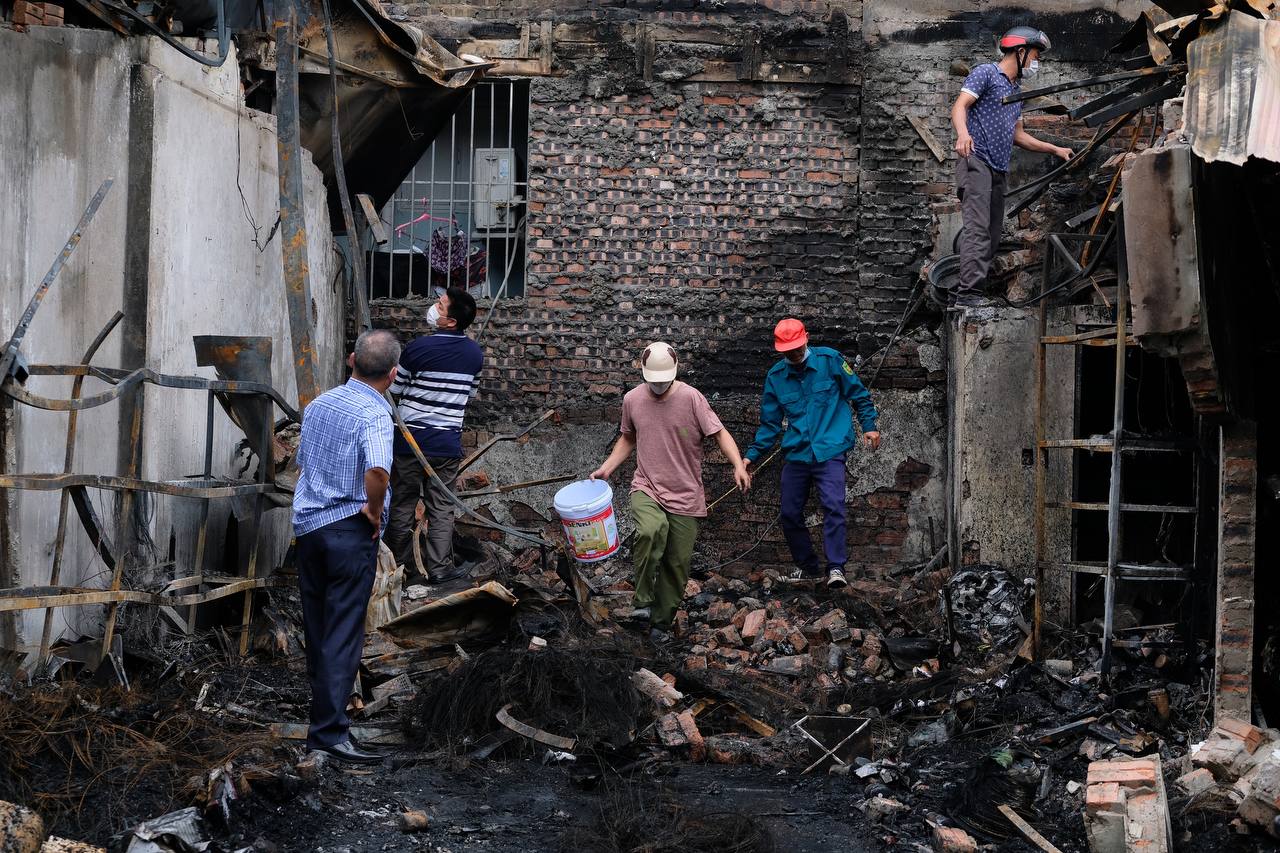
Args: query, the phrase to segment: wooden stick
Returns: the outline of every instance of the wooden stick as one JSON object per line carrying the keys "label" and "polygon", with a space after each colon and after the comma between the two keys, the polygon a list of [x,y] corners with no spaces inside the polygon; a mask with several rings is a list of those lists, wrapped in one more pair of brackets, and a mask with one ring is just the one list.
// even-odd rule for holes
{"label": "wooden stick", "polygon": [[1001,812],[1015,827],[1019,829],[1026,838],[1046,853],[1062,853],[1062,851],[1050,842],[1020,816],[1008,804],[1003,804],[998,807]]}

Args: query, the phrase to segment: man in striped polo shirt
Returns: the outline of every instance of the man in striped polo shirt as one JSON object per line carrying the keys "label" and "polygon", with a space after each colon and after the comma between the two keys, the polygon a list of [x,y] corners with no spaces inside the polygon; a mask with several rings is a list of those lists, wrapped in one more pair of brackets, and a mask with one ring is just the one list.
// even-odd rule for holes
{"label": "man in striped polo shirt", "polygon": [[[391,392],[398,405],[398,411],[427,460],[443,482],[452,490],[463,457],[461,434],[467,400],[475,393],[483,359],[481,347],[464,333],[476,316],[476,300],[463,289],[450,288],[431,306],[426,320],[433,333],[416,338],[405,347]],[[439,583],[462,576],[454,564],[452,542],[454,511],[449,495],[427,477],[403,435],[397,430],[391,479],[392,496],[386,542],[398,562],[411,568],[405,583]],[[421,494],[427,520],[426,579],[413,571],[412,544],[416,505]]]}

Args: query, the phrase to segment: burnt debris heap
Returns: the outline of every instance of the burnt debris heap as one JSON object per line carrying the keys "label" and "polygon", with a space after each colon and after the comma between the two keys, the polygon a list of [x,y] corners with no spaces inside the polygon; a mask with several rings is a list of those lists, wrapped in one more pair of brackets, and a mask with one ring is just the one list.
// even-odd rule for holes
{"label": "burnt debris heap", "polygon": [[[10,188],[0,236],[7,341],[0,352],[0,849],[88,851],[447,849],[540,850],[1086,850],[1269,849],[1280,836],[1280,623],[1270,615],[1280,510],[1280,416],[1272,389],[1280,314],[1279,10],[1264,2],[1024,7],[1002,1],[959,13],[870,0],[697,3],[283,0],[259,5],[23,0],[0,8],[1,185]],[[704,518],[680,604],[658,631],[636,593],[629,459],[611,474],[612,497],[572,518],[555,494],[606,459],[647,345],[660,340],[741,448],[756,431],[777,321],[792,316],[872,393],[883,435],[846,459],[847,587],[794,573],[780,517],[785,452],[768,450],[734,478],[734,454],[706,445]],[[346,354],[367,330],[469,336],[484,354],[475,382],[422,356],[392,394],[431,388],[410,424],[396,405],[396,461],[432,485],[400,553],[381,547],[347,647],[360,660],[347,705],[354,770],[333,749],[306,749],[311,696],[302,575],[289,509],[321,469],[302,428],[308,402],[347,379]],[[1004,78],[1000,107],[1044,146],[1012,153],[1003,223],[983,289],[954,304],[964,242],[951,111],[962,86],[988,72],[1000,33],[1033,33],[1041,70]],[[427,533],[440,512],[456,515],[451,558]],[[790,426],[809,411],[795,396],[777,402]],[[448,408],[451,458],[432,439]],[[823,524],[817,496],[802,523]]]}

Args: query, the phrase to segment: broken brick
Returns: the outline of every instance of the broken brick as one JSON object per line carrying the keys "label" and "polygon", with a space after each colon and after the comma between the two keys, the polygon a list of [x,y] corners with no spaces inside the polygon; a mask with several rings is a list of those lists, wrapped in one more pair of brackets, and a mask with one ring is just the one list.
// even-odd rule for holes
{"label": "broken brick", "polygon": [[673,618],[672,629],[674,635],[678,638],[682,638],[688,633],[689,619],[687,611],[682,610],[678,610]]}
{"label": "broken brick", "polygon": [[862,643],[862,650],[865,655],[870,656],[879,656],[883,650],[883,643],[879,636],[873,633],[868,632],[864,636]]}
{"label": "broken brick", "polygon": [[1232,737],[1210,737],[1192,757],[1193,767],[1208,769],[1219,782],[1233,782],[1250,769],[1254,762],[1243,741]]}
{"label": "broken brick", "polygon": [[677,720],[690,748],[690,759],[695,762],[700,762],[705,760],[707,752],[705,741],[697,726],[696,721],[692,711],[687,710],[677,715]]}
{"label": "broken brick", "polygon": [[1178,778],[1177,782],[1189,795],[1194,796],[1214,787],[1216,783],[1211,772],[1204,768],[1198,768]]}
{"label": "broken brick", "polygon": [[714,627],[722,627],[731,623],[736,610],[735,605],[727,601],[716,601],[709,606],[707,612],[707,622]]}
{"label": "broken brick", "polygon": [[977,849],[977,843],[975,839],[962,829],[956,827],[937,826],[933,828],[932,840],[933,848],[938,853],[974,853]]}
{"label": "broken brick", "polygon": [[786,643],[790,645],[796,653],[803,653],[809,644],[802,632],[794,631],[786,637]]}
{"label": "broken brick", "polygon": [[1155,767],[1152,762],[1145,760],[1113,760],[1092,762],[1089,766],[1087,773],[1087,784],[1091,786],[1096,784],[1115,783],[1126,787],[1149,786],[1155,784]]}
{"label": "broken brick", "polygon": [[668,713],[659,718],[657,729],[659,738],[663,745],[669,748],[674,748],[688,745],[688,739],[681,726],[678,715],[674,713]]}
{"label": "broken brick", "polygon": [[1250,781],[1248,792],[1239,806],[1237,813],[1241,819],[1262,829],[1274,837],[1277,837],[1276,819],[1280,814],[1280,760],[1271,755],[1260,765]]}
{"label": "broken brick", "polygon": [[1229,717],[1223,717],[1217,724],[1210,737],[1218,737],[1235,739],[1243,743],[1248,753],[1253,754],[1266,738],[1265,732],[1255,726],[1237,719]]}
{"label": "broken brick", "polygon": [[1090,783],[1086,789],[1085,805],[1086,815],[1093,815],[1104,812],[1122,814],[1124,810],[1125,796],[1125,789],[1119,784],[1114,782]]}
{"label": "broken brick", "polygon": [[1099,761],[1091,763],[1088,770],[1085,803],[1085,825],[1090,848],[1095,853],[1127,851],[1134,853],[1167,853],[1171,848],[1171,826],[1159,756],[1123,760]]}
{"label": "broken brick", "polygon": [[741,635],[744,640],[751,642],[761,635],[767,618],[767,612],[763,609],[758,609],[749,612],[744,620],[743,626],[740,630]]}
{"label": "broken brick", "polygon": [[879,656],[874,654],[868,656],[863,663],[863,671],[870,675],[874,675],[881,669],[883,661]]}
{"label": "broken brick", "polygon": [[690,671],[699,671],[707,669],[707,658],[703,655],[689,655],[684,662],[684,669]]}
{"label": "broken brick", "polygon": [[742,645],[742,638],[736,628],[730,625],[717,630],[714,635],[717,642],[724,646],[734,648]]}
{"label": "broken brick", "polygon": [[846,640],[850,638],[846,615],[842,610],[833,609],[817,620],[804,632],[809,639],[824,639],[829,642],[837,642]]}
{"label": "broken brick", "polygon": [[702,593],[702,586],[697,580],[689,579],[686,584],[684,592],[684,598],[692,598]]}

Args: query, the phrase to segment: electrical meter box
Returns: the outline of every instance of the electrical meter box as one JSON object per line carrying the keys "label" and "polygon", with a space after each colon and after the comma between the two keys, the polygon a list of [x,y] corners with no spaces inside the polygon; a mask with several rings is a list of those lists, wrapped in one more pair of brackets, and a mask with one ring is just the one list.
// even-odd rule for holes
{"label": "electrical meter box", "polygon": [[516,198],[515,184],[516,156],[513,148],[476,148],[474,152],[472,180],[473,202],[473,227],[491,232],[501,232],[513,230],[517,222],[516,205],[520,200]]}

